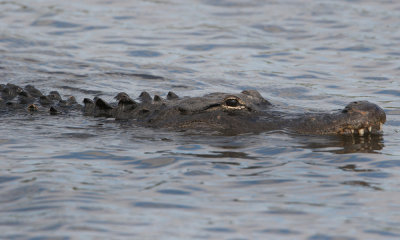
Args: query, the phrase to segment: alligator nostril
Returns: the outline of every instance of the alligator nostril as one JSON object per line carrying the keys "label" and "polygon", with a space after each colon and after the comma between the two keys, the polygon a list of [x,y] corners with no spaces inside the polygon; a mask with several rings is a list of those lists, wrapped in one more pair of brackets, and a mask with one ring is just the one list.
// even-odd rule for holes
{"label": "alligator nostril", "polygon": [[348,113],[348,110],[347,109],[343,109],[342,112],[343,113]]}

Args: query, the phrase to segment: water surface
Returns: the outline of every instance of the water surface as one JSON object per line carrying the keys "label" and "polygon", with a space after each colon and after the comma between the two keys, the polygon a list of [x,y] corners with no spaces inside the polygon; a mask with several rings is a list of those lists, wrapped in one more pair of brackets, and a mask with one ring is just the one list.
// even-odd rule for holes
{"label": "water surface", "polygon": [[40,1],[0,1],[0,83],[33,84],[45,92],[57,90],[64,96],[75,95],[80,102],[85,97],[100,96],[110,101],[120,90],[137,97],[143,90],[162,95],[171,90],[183,96],[196,96],[215,91],[238,92],[247,89],[256,89],[271,102],[293,108],[338,109],[355,99],[375,102],[385,109],[388,120],[382,136],[359,138],[290,135],[280,132],[231,136],[212,136],[143,128],[109,119],[94,118],[77,115],[62,116],[2,114],[0,120],[0,237],[6,239],[185,239],[398,239],[400,235],[400,157],[399,146],[400,106],[399,102],[400,36],[398,29],[400,5],[397,1],[245,1],[144,1],[58,1],[44,0]]}

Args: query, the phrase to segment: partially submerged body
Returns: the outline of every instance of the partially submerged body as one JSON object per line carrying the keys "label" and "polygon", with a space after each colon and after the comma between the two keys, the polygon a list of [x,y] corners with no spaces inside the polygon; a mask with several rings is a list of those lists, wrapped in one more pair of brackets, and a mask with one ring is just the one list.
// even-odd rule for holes
{"label": "partially submerged body", "polygon": [[169,92],[165,100],[157,95],[152,98],[144,91],[140,96],[140,102],[136,102],[125,93],[120,93],[114,98],[118,101],[110,104],[100,98],[89,99],[85,97],[83,106],[77,103],[73,96],[64,101],[58,92],[52,92],[48,95],[44,95],[34,87],[29,85],[24,88],[11,84],[0,85],[1,94],[0,109],[6,111],[11,111],[15,109],[25,109],[32,112],[45,110],[51,114],[57,114],[74,111],[81,111],[88,116],[114,118],[118,120],[130,120],[140,126],[178,130],[184,130],[191,129],[195,130],[219,132],[228,134],[255,133],[278,130],[283,130],[295,133],[319,135],[327,134],[352,135],[378,134],[386,120],[386,114],[380,107],[375,104],[365,101],[352,102],[340,111],[328,112],[319,112],[293,113],[273,105],[254,90],[247,90],[238,94],[218,93],[213,93],[198,97],[191,97],[179,98],[176,94]]}

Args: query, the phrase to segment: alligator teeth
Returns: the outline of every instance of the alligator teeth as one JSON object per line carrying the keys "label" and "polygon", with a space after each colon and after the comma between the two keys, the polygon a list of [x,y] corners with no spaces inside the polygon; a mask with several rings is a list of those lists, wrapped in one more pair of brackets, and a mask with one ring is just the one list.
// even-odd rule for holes
{"label": "alligator teeth", "polygon": [[351,129],[351,133],[354,134],[354,129]]}
{"label": "alligator teeth", "polygon": [[382,122],[381,124],[380,122],[379,129],[380,130],[381,130],[383,126]]}
{"label": "alligator teeth", "polygon": [[360,136],[364,136],[364,129],[359,129],[358,131]]}
{"label": "alligator teeth", "polygon": [[368,128],[369,132],[372,132],[372,126],[369,126]]}

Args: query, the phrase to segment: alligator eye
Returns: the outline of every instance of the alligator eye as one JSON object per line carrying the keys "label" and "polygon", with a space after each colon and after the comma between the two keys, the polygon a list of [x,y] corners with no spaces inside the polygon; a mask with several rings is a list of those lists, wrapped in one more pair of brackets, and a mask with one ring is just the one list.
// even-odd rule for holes
{"label": "alligator eye", "polygon": [[238,107],[240,105],[238,100],[236,99],[227,99],[225,102],[226,105],[230,107]]}

